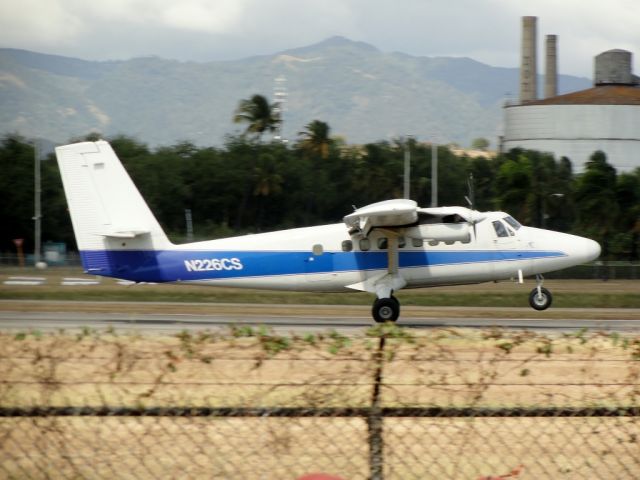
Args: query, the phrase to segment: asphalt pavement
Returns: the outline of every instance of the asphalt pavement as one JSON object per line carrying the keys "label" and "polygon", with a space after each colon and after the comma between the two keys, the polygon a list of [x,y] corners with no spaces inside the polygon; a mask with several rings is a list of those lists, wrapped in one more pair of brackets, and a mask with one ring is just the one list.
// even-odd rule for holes
{"label": "asphalt pavement", "polygon": [[[359,332],[375,324],[369,315],[369,308],[365,306],[314,305],[200,304],[185,304],[166,302],[98,302],[32,301],[0,300],[0,331],[57,330],[73,331],[85,328],[100,329],[114,328],[119,331],[135,331],[145,333],[173,333],[185,330],[226,329],[233,325],[268,326],[279,332],[292,332],[299,333],[334,329],[346,334]],[[406,314],[397,321],[400,326],[418,329],[449,328],[483,328],[498,327],[509,329],[564,333],[581,330],[615,332],[630,334],[640,333],[640,309],[551,309],[547,312],[537,312],[524,308],[426,307],[405,307]]]}

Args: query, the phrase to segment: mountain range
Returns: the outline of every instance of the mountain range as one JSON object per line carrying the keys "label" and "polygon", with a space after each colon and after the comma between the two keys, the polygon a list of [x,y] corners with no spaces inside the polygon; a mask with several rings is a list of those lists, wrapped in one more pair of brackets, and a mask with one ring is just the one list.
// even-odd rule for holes
{"label": "mountain range", "polygon": [[[371,45],[339,37],[333,37],[314,45],[232,61],[188,62],[149,57],[118,61],[91,61],[7,48],[0,49],[0,133],[19,133],[27,137],[40,137],[63,143],[95,130],[105,135],[127,134],[153,146],[173,144],[185,140],[200,145],[221,145],[228,134],[239,133],[244,128],[231,120],[239,101],[256,93],[262,94],[274,101],[276,89],[286,95],[283,130],[284,138],[295,139],[308,123],[316,119],[328,122],[332,135],[342,136],[349,143],[366,143],[411,134],[422,140],[469,145],[473,138],[486,137],[495,145],[502,120],[502,106],[506,100],[518,96],[519,69],[490,66],[468,58],[438,57],[418,57],[396,52],[383,52]],[[591,82],[587,78],[559,75],[559,93],[589,88]]]}

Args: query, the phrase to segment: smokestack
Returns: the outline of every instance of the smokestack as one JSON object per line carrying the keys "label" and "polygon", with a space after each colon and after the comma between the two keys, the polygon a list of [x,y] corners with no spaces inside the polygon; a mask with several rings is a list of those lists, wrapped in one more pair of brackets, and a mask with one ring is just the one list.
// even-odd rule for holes
{"label": "smokestack", "polygon": [[556,97],[558,93],[557,86],[557,35],[546,35],[545,78],[544,98]]}
{"label": "smokestack", "polygon": [[537,17],[533,16],[524,16],[522,19],[522,44],[520,78],[520,102],[525,103],[537,99],[537,77],[536,36],[536,29]]}

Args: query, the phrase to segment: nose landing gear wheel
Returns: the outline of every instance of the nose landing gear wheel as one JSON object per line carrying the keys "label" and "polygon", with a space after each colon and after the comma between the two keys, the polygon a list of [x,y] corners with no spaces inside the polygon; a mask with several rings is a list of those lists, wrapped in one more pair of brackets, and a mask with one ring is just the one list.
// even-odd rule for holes
{"label": "nose landing gear wheel", "polygon": [[400,305],[398,301],[394,296],[389,298],[379,298],[374,302],[372,310],[372,315],[375,321],[379,323],[383,323],[389,321],[395,322],[398,319],[400,311]]}
{"label": "nose landing gear wheel", "polygon": [[551,305],[552,301],[552,296],[550,292],[545,288],[541,288],[538,294],[538,288],[534,288],[531,292],[529,296],[529,301],[530,305],[533,309],[541,311],[547,309]]}

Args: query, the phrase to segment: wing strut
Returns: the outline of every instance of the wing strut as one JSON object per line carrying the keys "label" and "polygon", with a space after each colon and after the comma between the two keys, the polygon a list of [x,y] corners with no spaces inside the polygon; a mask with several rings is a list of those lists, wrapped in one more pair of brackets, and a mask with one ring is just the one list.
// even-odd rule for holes
{"label": "wing strut", "polygon": [[367,279],[368,280],[354,284],[346,286],[354,290],[365,291],[376,294],[379,299],[390,298],[393,292],[401,289],[406,286],[407,282],[399,273],[399,256],[398,235],[395,231],[386,229],[379,229],[387,235],[388,242],[387,247],[387,272]]}
{"label": "wing strut", "polygon": [[387,274],[378,279],[374,283],[375,293],[379,299],[384,298],[390,298],[393,292],[406,286],[406,281],[399,273],[399,250],[398,235],[396,231],[387,229],[379,229],[387,235],[388,242],[387,247]]}

